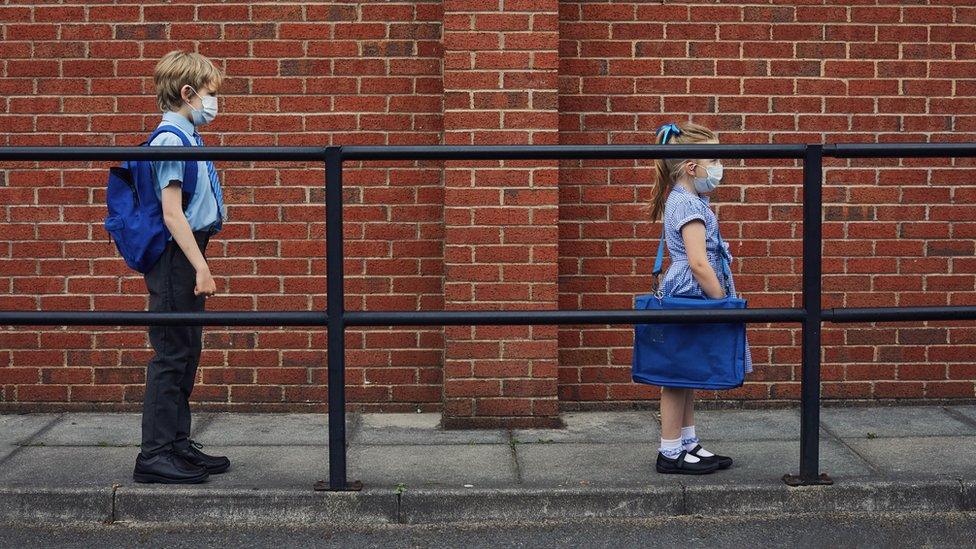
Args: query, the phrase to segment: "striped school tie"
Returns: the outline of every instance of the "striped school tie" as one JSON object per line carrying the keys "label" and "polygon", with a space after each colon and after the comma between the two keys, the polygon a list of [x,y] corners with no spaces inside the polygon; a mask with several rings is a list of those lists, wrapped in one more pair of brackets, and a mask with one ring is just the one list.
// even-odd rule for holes
{"label": "striped school tie", "polygon": [[[213,162],[207,159],[206,164],[212,191],[215,197],[219,214],[216,226],[216,229],[221,229],[223,220],[226,220],[226,208],[223,200],[221,187],[219,181],[218,175]],[[198,146],[204,147],[204,143],[201,135],[195,132],[193,135]]]}

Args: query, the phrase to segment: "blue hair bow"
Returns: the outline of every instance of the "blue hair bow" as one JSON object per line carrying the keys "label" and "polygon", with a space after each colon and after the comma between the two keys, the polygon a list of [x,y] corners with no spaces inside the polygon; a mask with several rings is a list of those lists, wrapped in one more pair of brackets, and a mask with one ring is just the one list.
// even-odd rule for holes
{"label": "blue hair bow", "polygon": [[672,123],[667,123],[658,128],[658,135],[663,131],[664,132],[661,143],[666,145],[673,135],[679,135],[682,133],[680,129],[676,124]]}

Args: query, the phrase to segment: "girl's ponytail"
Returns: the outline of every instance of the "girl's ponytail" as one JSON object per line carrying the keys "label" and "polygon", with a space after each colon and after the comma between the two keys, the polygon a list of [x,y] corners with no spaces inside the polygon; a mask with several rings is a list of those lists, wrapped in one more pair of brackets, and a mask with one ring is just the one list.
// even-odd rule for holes
{"label": "girl's ponytail", "polygon": [[[655,167],[656,183],[653,201],[653,207],[651,215],[652,221],[657,221],[663,213],[664,205],[667,195],[674,184],[668,167],[664,158],[655,159]],[[661,145],[666,144],[671,140],[672,136],[682,134],[681,130],[677,125],[670,123],[659,127],[657,133],[657,144]]]}

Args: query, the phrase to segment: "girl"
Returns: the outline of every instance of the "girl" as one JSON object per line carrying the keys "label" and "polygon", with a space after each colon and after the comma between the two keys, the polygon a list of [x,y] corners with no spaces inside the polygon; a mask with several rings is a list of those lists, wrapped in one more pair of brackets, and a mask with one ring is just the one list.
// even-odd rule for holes
{"label": "girl", "polygon": [[[730,264],[732,259],[725,241],[721,250],[718,245],[718,220],[709,207],[709,195],[721,181],[723,168],[718,159],[657,159],[656,164],[657,183],[651,218],[656,221],[663,215],[665,238],[671,263],[662,280],[660,290],[664,296],[686,295],[719,299],[726,297],[724,276],[720,262],[720,252]],[[656,469],[659,473],[704,474],[731,467],[732,458],[714,454],[702,448],[696,435],[694,421],[694,389],[662,387],[660,400],[661,426],[661,444],[657,458]],[[717,136],[707,128],[691,123],[663,125],[657,132],[658,144],[718,144]],[[746,339],[745,373],[752,372],[751,353]],[[735,296],[734,284],[731,279],[727,282]]]}

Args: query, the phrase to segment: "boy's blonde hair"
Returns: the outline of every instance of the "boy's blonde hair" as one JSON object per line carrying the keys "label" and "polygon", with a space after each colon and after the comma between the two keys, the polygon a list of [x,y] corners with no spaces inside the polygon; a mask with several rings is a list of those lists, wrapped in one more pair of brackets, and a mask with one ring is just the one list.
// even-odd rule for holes
{"label": "boy's blonde hair", "polygon": [[219,88],[223,77],[218,68],[207,57],[195,52],[185,52],[174,50],[163,56],[157,64],[154,71],[154,81],[158,105],[162,111],[173,111],[178,110],[183,106],[183,101],[180,91],[182,87],[188,84],[198,91],[207,87],[211,87],[215,90]]}
{"label": "boy's blonde hair", "polygon": [[[654,193],[653,208],[651,215],[652,221],[656,221],[662,216],[667,194],[671,189],[681,173],[684,163],[690,159],[667,158],[655,160],[655,173],[657,182]],[[665,132],[662,127],[657,135],[656,143],[661,144],[665,134],[671,133],[666,144],[681,144],[686,145],[718,140],[716,134],[706,127],[689,122],[675,124],[681,132]]]}

